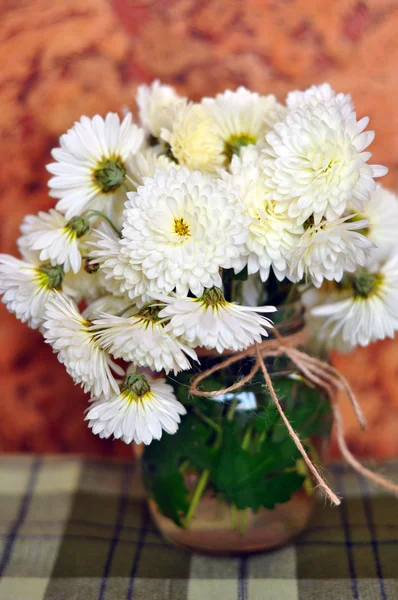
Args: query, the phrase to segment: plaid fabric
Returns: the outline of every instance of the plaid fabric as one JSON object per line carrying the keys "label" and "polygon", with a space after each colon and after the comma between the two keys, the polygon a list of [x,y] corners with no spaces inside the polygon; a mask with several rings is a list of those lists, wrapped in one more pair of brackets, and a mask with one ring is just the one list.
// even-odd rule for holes
{"label": "plaid fabric", "polygon": [[[228,559],[191,555],[172,547],[160,537],[149,518],[140,481],[133,464],[65,458],[2,457],[0,466],[0,600],[309,600],[398,600],[398,500],[372,488],[347,467],[336,465],[329,468],[329,480],[345,499],[340,508],[332,508],[321,501],[308,531],[294,544],[276,551],[247,557]],[[386,475],[398,481],[398,463],[378,467]]]}

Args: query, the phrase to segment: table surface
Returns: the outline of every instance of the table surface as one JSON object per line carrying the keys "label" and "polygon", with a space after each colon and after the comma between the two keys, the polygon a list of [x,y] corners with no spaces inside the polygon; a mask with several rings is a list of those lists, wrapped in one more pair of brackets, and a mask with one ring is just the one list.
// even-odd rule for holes
{"label": "table surface", "polygon": [[[325,600],[398,600],[398,499],[374,488],[344,465],[331,465],[327,470],[329,480],[344,500],[339,508],[333,508],[321,499],[308,531],[294,544],[276,551],[239,558],[212,558],[188,553],[174,548],[161,538],[149,518],[137,469],[133,463],[63,457],[2,456],[0,464],[0,600]],[[375,465],[379,472],[398,481],[398,463]]]}

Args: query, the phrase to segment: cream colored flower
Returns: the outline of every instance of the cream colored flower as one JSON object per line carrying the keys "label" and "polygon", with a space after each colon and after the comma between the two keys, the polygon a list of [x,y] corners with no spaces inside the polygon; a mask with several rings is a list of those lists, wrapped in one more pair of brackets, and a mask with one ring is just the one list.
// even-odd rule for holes
{"label": "cream colored flower", "polygon": [[203,98],[202,104],[217,129],[224,144],[224,154],[228,164],[233,156],[239,153],[242,147],[263,142],[265,135],[273,124],[285,118],[286,109],[279,104],[274,95],[262,96],[243,87],[239,87],[236,91],[228,90],[214,98]]}
{"label": "cream colored flower", "polygon": [[172,124],[172,108],[180,103],[184,101],[170,85],[161,84],[159,80],[155,80],[149,85],[139,85],[137,92],[136,100],[138,107],[140,120],[142,125],[146,131],[156,138],[159,138],[162,128],[170,128]]}
{"label": "cream colored flower", "polygon": [[162,128],[161,139],[169,145],[171,155],[178,164],[204,172],[213,173],[223,165],[225,159],[224,152],[224,143],[216,127],[202,105],[190,103],[176,105],[174,109],[171,128]]}
{"label": "cream colored flower", "polygon": [[277,213],[275,201],[268,198],[269,191],[264,182],[264,177],[260,165],[260,158],[259,151],[253,147],[243,148],[240,156],[234,156],[230,166],[230,172],[224,171],[220,173],[223,180],[230,188],[236,192],[241,203],[243,210],[249,219],[247,244],[248,252],[248,270],[249,274],[260,272],[261,280],[266,281],[272,268],[277,278],[281,280],[288,274],[291,257],[304,230],[302,225],[297,225],[297,220],[289,217],[287,213]]}

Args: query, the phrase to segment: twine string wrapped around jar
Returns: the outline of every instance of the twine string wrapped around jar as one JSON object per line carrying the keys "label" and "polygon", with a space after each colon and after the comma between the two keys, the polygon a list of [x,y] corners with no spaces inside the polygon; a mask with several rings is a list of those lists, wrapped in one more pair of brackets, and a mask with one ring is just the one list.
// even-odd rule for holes
{"label": "twine string wrapped around jar", "polygon": [[[338,446],[345,460],[361,475],[394,493],[398,494],[398,485],[371,471],[361,464],[352,454],[348,448],[344,436],[344,425],[342,416],[336,401],[336,390],[343,391],[350,401],[352,405],[359,423],[362,429],[366,429],[366,420],[359,403],[346,378],[336,369],[324,361],[313,357],[297,348],[307,342],[309,337],[308,332],[305,328],[291,335],[283,336],[273,328],[274,338],[257,343],[243,351],[235,353],[225,352],[224,356],[230,353],[230,356],[197,375],[191,383],[189,390],[190,394],[205,397],[213,398],[236,390],[252,381],[257,372],[261,371],[264,377],[264,382],[279,413],[291,437],[318,485],[335,505],[339,505],[342,501],[332,490],[307,453],[301,441],[284,412],[276,393],[264,359],[286,355],[304,376],[312,383],[326,392],[330,399],[336,427],[336,434]],[[249,373],[243,377],[236,380],[231,386],[214,391],[205,391],[200,389],[199,384],[212,374],[246,358],[254,358],[254,363]]]}

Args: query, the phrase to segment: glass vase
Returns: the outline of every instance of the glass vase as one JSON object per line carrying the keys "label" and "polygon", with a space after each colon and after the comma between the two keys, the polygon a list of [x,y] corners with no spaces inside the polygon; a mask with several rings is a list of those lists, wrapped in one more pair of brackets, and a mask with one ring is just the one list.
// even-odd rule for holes
{"label": "glass vase", "polygon": [[[287,543],[306,528],[314,506],[314,492],[312,480],[302,459],[265,387],[262,375],[258,372],[251,382],[234,391],[211,398],[189,395],[189,386],[192,374],[183,373],[171,381],[178,399],[185,405],[187,411],[176,434],[166,435],[145,448],[141,461],[151,514],[162,534],[170,541],[184,549],[221,555],[230,555],[261,551]],[[332,423],[330,401],[325,394],[304,378],[285,357],[265,360],[274,386],[286,415],[303,442],[312,460],[318,465],[326,458]],[[201,382],[201,390],[212,391],[226,388],[250,371],[254,359],[246,359],[213,374]],[[201,356],[201,371],[212,367],[221,357]]]}

